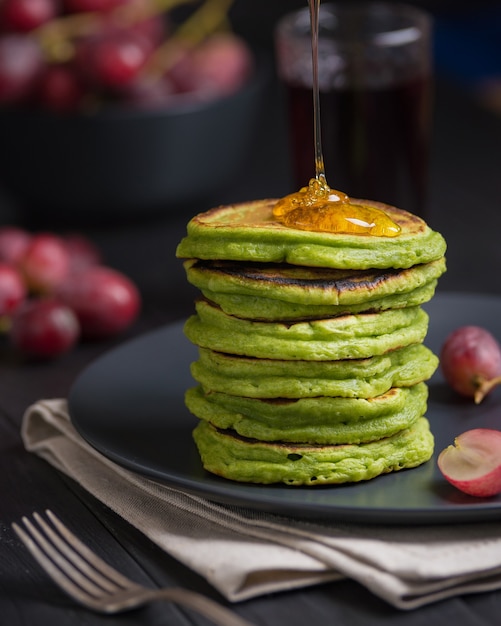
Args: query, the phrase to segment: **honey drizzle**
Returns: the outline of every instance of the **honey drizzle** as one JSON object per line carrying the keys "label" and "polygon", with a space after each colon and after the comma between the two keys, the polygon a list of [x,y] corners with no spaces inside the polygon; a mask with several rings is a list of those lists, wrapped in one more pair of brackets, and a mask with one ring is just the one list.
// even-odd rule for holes
{"label": "honey drizzle", "polygon": [[371,206],[353,203],[345,193],[330,188],[326,179],[321,139],[321,131],[318,70],[318,48],[320,0],[308,0],[310,13],[312,54],[313,102],[315,173],[315,177],[309,181],[309,185],[292,194],[286,196],[277,202],[273,209],[273,216],[286,226],[303,230],[348,234],[368,234],[376,236],[394,237],[400,233],[400,227],[384,212]]}
{"label": "honey drizzle", "polygon": [[313,99],[314,140],[314,150],[316,179],[323,185],[327,185],[323,155],[321,136],[320,101],[318,69],[318,50],[319,28],[319,18],[320,0],[309,0],[310,21],[311,27],[312,61]]}

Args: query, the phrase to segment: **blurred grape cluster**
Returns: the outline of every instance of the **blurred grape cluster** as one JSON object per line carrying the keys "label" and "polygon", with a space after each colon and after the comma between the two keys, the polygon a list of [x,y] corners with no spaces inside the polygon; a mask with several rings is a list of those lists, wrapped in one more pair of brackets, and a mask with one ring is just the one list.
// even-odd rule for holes
{"label": "blurred grape cluster", "polygon": [[[141,108],[164,107],[219,98],[237,91],[248,79],[254,68],[254,58],[246,42],[231,30],[228,14],[233,0],[0,0],[0,107],[29,107],[57,112],[93,111],[106,104],[113,103]],[[183,19],[176,21],[175,15],[183,4]]]}
{"label": "blurred grape cluster", "polygon": [[105,339],[123,333],[136,319],[141,309],[141,295],[136,285],[124,274],[103,264],[100,250],[86,236],[76,233],[63,235],[48,231],[34,233],[15,226],[2,226],[0,230],[0,334],[6,334],[15,348],[23,355],[40,359],[54,358],[67,352],[77,344],[80,339]]}

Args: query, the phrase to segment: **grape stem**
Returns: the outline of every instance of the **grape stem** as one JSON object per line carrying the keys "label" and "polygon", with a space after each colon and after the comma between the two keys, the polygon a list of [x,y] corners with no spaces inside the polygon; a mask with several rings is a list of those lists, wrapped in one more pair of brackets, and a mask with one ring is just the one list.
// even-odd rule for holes
{"label": "grape stem", "polygon": [[154,52],[145,69],[145,73],[152,75],[160,75],[172,67],[185,55],[187,51],[195,47],[211,34],[224,26],[228,27],[227,14],[234,0],[205,0],[207,1],[179,26],[172,36],[168,39]]}
{"label": "grape stem", "polygon": [[6,315],[2,315],[4,316],[0,316],[0,335],[6,335],[10,331],[11,325],[11,318]]}
{"label": "grape stem", "polygon": [[485,397],[490,391],[501,383],[501,376],[495,377],[488,380],[481,376],[477,376],[474,381],[475,391],[474,396],[474,400],[475,404],[480,404]]}
{"label": "grape stem", "polygon": [[[207,0],[179,26],[172,36],[154,52],[144,71],[152,75],[160,75],[173,66],[190,49],[195,47],[211,34],[222,27],[229,27],[227,14],[234,0]],[[57,18],[41,26],[34,32],[49,62],[58,63],[70,60],[74,54],[73,39],[99,32],[103,16],[97,12],[89,12]],[[132,4],[118,7],[111,14],[114,22],[123,26],[131,25],[158,14],[167,12],[181,5],[191,3],[196,0],[153,0],[143,5]]]}

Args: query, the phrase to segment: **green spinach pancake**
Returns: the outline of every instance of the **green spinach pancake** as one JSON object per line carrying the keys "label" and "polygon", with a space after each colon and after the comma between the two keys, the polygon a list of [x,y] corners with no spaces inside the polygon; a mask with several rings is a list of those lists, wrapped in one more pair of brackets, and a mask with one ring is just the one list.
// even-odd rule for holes
{"label": "green spinach pancake", "polygon": [[428,327],[428,315],[421,307],[386,310],[378,313],[342,315],[338,317],[294,323],[253,321],[228,315],[219,308],[202,300],[196,303],[197,314],[187,320],[184,327],[185,334],[194,344],[217,351],[267,359],[318,360],[357,359],[379,355],[409,345],[423,341]]}
{"label": "green spinach pancake", "polygon": [[409,426],[425,413],[428,390],[424,382],[408,388],[393,388],[384,394],[368,399],[356,398],[321,397],[294,399],[266,399],[246,398],[215,392],[204,393],[200,386],[188,390],[186,394],[186,405],[193,414],[218,428],[234,430],[238,435],[263,441],[275,441],[323,444],[363,443],[387,437]]}
{"label": "green spinach pancake", "polygon": [[311,268],[285,265],[238,263],[226,261],[206,261],[191,259],[184,263],[188,280],[201,291],[207,299],[219,305],[226,313],[250,319],[289,320],[335,316],[347,313],[374,312],[392,308],[401,308],[423,304],[433,297],[438,279],[445,271],[445,258],[405,269],[369,270],[344,270],[324,268]]}
{"label": "green spinach pancake", "polygon": [[365,481],[386,473],[416,467],[429,460],[433,454],[434,442],[427,419],[422,416],[409,427],[389,437],[364,444],[320,445],[267,442],[244,438],[229,430],[221,430],[202,420],[196,427],[193,434],[205,468],[212,473],[235,481],[264,484],[283,483],[290,485],[321,485]]}
{"label": "green spinach pancake", "polygon": [[382,394],[394,387],[408,387],[430,379],[438,367],[438,358],[431,350],[422,344],[414,344],[385,354],[362,359],[346,359],[325,361],[272,359],[263,359],[226,354],[203,348],[199,349],[199,359],[191,364],[192,377],[208,392],[216,391],[239,396],[258,398],[303,398],[321,396],[334,396],[356,398],[368,398]]}
{"label": "green spinach pancake", "polygon": [[361,201],[353,200],[382,210],[402,229],[397,237],[386,237],[360,234],[352,235],[310,231],[288,228],[274,218],[272,212],[276,200],[269,199],[218,207],[196,216],[188,223],[186,236],[177,247],[177,257],[187,259],[191,258],[275,263],[340,269],[405,268],[439,259],[445,255],[446,244],[441,234],[433,230],[419,217],[390,205],[365,200]]}

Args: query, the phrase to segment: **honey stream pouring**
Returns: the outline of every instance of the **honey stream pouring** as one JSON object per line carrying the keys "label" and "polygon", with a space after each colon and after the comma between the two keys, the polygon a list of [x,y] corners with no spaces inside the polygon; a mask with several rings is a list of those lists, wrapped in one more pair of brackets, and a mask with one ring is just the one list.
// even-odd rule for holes
{"label": "honey stream pouring", "polygon": [[320,0],[309,0],[311,29],[313,84],[315,178],[310,180],[309,185],[279,200],[273,209],[273,214],[276,219],[288,227],[314,231],[351,234],[367,234],[377,236],[396,237],[402,229],[385,212],[377,208],[351,201],[347,194],[330,188],[326,179],[322,147],[318,70],[318,41]]}

